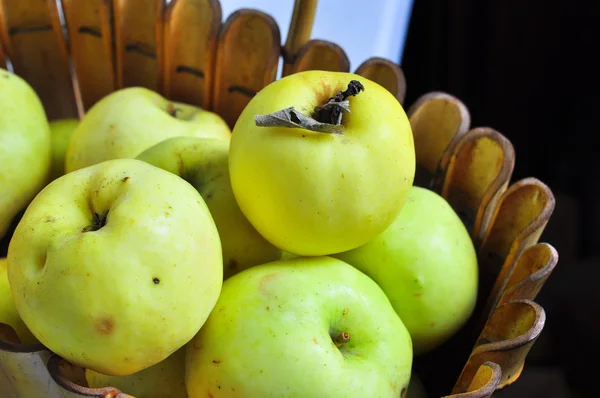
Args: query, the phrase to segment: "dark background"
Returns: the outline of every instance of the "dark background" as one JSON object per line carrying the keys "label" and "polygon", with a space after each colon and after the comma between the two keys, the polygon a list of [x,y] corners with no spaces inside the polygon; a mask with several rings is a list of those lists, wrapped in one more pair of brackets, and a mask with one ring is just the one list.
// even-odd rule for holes
{"label": "dark background", "polygon": [[472,127],[491,126],[511,140],[517,154],[513,180],[534,176],[549,185],[556,198],[556,208],[541,240],[552,244],[559,252],[559,263],[535,301],[544,306],[547,316],[545,328],[529,355],[522,375],[511,387],[493,396],[522,398],[585,397],[597,396],[598,347],[600,303],[600,153],[598,144],[600,100],[600,56],[600,9],[597,1],[487,0],[415,0],[402,65],[408,83],[405,103],[410,104],[427,91],[445,91],[460,98],[471,111]]}

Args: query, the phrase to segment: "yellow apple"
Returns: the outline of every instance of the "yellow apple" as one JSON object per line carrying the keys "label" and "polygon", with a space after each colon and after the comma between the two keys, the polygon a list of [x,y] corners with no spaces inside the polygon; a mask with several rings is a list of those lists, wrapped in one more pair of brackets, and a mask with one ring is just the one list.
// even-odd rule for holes
{"label": "yellow apple", "polygon": [[79,123],[79,119],[61,119],[50,121],[52,149],[52,161],[49,182],[65,174],[65,162],[66,152],[72,136]]}
{"label": "yellow apple", "polygon": [[123,375],[138,372],[163,360],[189,341],[205,322],[219,295],[222,283],[222,257],[218,232],[204,200],[190,184],[173,174],[135,159],[118,159],[107,161],[66,174],[50,183],[34,198],[17,226],[8,249],[8,276],[16,307],[23,320],[36,338],[51,350],[72,363],[108,375]]}
{"label": "yellow apple", "polygon": [[82,119],[74,133],[67,151],[66,160],[66,173],[107,160],[119,158],[134,158],[145,149],[165,139],[178,136],[189,136],[219,138],[230,141],[231,132],[224,120],[218,114],[187,104],[170,101],[154,91],[141,87],[128,87],[110,93],[91,107]]}
{"label": "yellow apple", "polygon": [[446,341],[464,325],[472,313],[477,300],[478,282],[478,263],[475,249],[469,234],[461,220],[446,200],[431,190],[414,186],[409,192],[409,197],[404,207],[390,227],[361,247],[334,256],[354,266],[369,276],[380,285],[409,331],[413,342],[415,355],[419,355],[432,350]]}
{"label": "yellow apple", "polygon": [[[229,159],[232,188],[241,210],[256,229],[269,241],[284,251],[306,256],[325,255],[352,249],[363,244],[389,226],[405,203],[415,172],[415,152],[411,127],[403,108],[393,95],[375,82],[354,74],[324,71],[306,71],[287,76],[266,86],[246,106],[233,129]],[[342,111],[340,125],[331,122],[314,109],[338,94],[342,99],[346,94],[350,113]],[[260,119],[286,109],[288,114],[277,118],[276,125],[257,125],[257,115]],[[343,92],[355,90],[360,91],[354,96]]]}
{"label": "yellow apple", "polygon": [[185,371],[186,345],[162,361],[148,368],[130,375],[120,376],[111,376],[102,374],[89,369],[85,369],[85,377],[89,387],[94,388],[114,387],[125,393],[138,398],[187,398],[187,394],[185,384]]}
{"label": "yellow apple", "polygon": [[203,197],[212,215],[220,235],[223,253],[224,279],[242,270],[252,266],[280,259],[281,251],[264,239],[250,224],[239,209],[231,188],[228,165],[229,142],[218,139],[210,139],[195,137],[174,137],[161,142],[141,153],[137,158],[175,174],[192,184]]}
{"label": "yellow apple", "polygon": [[10,326],[14,331],[19,340],[23,344],[29,344],[40,343],[32,334],[22,320],[17,311],[14,303],[7,275],[7,263],[6,258],[0,258],[0,323]]}
{"label": "yellow apple", "polygon": [[27,206],[32,199],[47,183],[51,162],[51,138],[49,124],[42,104],[37,94],[27,82],[18,76],[0,68],[0,136],[0,240],[4,237],[14,217]]}

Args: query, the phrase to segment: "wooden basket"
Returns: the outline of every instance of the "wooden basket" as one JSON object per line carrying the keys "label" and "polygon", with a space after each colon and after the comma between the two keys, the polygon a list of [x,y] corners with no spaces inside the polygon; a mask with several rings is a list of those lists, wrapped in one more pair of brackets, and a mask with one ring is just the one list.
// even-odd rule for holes
{"label": "wooden basket", "polygon": [[[171,0],[167,6],[164,0],[0,0],[0,65],[11,69],[30,83],[38,93],[50,118],[81,117],[96,101],[116,89],[128,86],[143,86],[157,91],[171,99],[201,106],[219,113],[231,126],[252,96],[276,78],[280,59],[283,59],[283,75],[310,69],[350,71],[349,60],[343,49],[330,41],[310,40],[317,0],[296,0],[285,44],[281,46],[281,31],[271,16],[253,9],[239,9],[223,22],[219,0]],[[438,349],[415,359],[414,368],[431,396],[472,397],[490,397],[494,391],[508,386],[519,377],[528,353],[545,325],[545,311],[533,301],[556,264],[559,256],[552,245],[537,242],[554,208],[554,197],[548,187],[533,177],[511,183],[515,155],[511,142],[492,128],[471,126],[469,111],[460,100],[446,93],[431,91],[406,108],[414,133],[417,163],[416,185],[428,187],[446,198],[463,220],[471,234],[478,253],[481,279],[478,305],[469,323],[448,342]],[[128,397],[115,388],[87,389],[81,368],[71,365],[41,345],[23,345],[0,339],[0,397]],[[402,104],[407,85],[401,68],[391,60],[372,58],[352,70],[388,88]]]}

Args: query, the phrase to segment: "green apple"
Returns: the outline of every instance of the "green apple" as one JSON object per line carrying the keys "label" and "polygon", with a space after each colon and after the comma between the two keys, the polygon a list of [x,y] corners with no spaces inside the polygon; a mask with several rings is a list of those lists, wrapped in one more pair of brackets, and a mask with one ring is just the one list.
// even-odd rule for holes
{"label": "green apple", "polygon": [[45,186],[49,173],[51,161],[51,138],[49,124],[42,104],[36,92],[26,81],[0,67],[0,136],[0,240],[4,237],[14,217],[25,208],[37,193]]}
{"label": "green apple", "polygon": [[188,342],[202,326],[216,302],[222,286],[222,257],[218,232],[204,200],[190,184],[173,174],[135,159],[117,159],[104,162],[69,173],[51,182],[34,198],[17,226],[8,249],[8,276],[16,307],[23,320],[37,339],[54,352],[76,365],[109,375],[123,375],[137,372],[161,361]]}
{"label": "green apple", "polygon": [[[282,250],[304,256],[326,255],[352,249],[363,244],[389,226],[404,204],[415,174],[415,153],[412,131],[407,117],[401,105],[391,93],[376,83],[355,74],[324,71],[306,71],[287,76],[268,85],[252,98],[233,127],[229,160],[232,187],[240,208],[247,218],[264,237]],[[341,99],[347,94],[351,113],[342,111],[341,124],[323,122],[333,115],[327,112],[311,116],[313,109],[339,94]],[[360,90],[359,82],[365,90],[353,96],[344,92],[348,90]],[[278,111],[285,111],[287,115],[273,116]]]}
{"label": "green apple", "polygon": [[228,165],[229,142],[224,140],[193,137],[174,137],[161,142],[142,152],[137,158],[175,174],[183,178],[194,186],[203,197],[212,215],[220,235],[223,253],[224,279],[242,270],[252,266],[280,259],[281,251],[264,239],[252,226],[243,215],[236,201],[231,188]]}
{"label": "green apple", "polygon": [[120,376],[111,376],[102,374],[89,369],[85,369],[85,377],[89,387],[94,388],[114,387],[129,395],[140,398],[187,398],[187,394],[185,384],[185,371],[186,345],[162,361],[148,368],[130,375]]}
{"label": "green apple", "polygon": [[290,260],[282,260],[252,267],[237,274],[225,281],[218,301],[202,329],[187,345],[186,384],[190,398],[209,397],[399,397],[408,386],[412,363],[412,349],[410,335],[383,292],[370,278],[344,262],[330,257],[304,257]]}
{"label": "green apple", "polygon": [[49,182],[65,174],[65,162],[66,152],[72,136],[79,123],[79,119],[70,118],[72,119],[61,119],[50,121],[52,149],[52,161]]}
{"label": "green apple", "polygon": [[409,331],[413,342],[415,355],[424,353],[437,347],[453,335],[466,323],[476,304],[478,285],[478,266],[476,252],[469,234],[461,220],[446,200],[433,191],[415,186],[409,191],[408,200],[403,209],[389,228],[366,244],[356,249],[335,255],[368,275],[380,285]]}
{"label": "green apple", "polygon": [[217,114],[192,105],[170,101],[154,91],[141,87],[129,87],[112,92],[93,105],[83,117],[72,138],[66,154],[66,173],[107,160],[119,158],[133,158],[149,147],[165,139],[177,136],[189,136],[221,138],[230,141],[231,131],[223,119]]}
{"label": "green apple", "polygon": [[33,335],[22,320],[16,309],[7,275],[7,262],[6,258],[0,258],[0,324],[4,324],[10,326],[16,334],[19,341],[23,344],[29,344],[40,343]]}

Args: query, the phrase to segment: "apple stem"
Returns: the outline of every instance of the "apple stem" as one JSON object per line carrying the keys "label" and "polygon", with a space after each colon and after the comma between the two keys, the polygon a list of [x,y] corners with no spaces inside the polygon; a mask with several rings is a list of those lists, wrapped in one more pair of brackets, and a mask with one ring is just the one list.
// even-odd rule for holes
{"label": "apple stem", "polygon": [[358,80],[351,80],[346,90],[338,92],[334,97],[329,98],[325,104],[319,105],[314,108],[314,116],[307,116],[297,111],[293,106],[267,115],[255,115],[255,125],[261,127],[280,127],[301,128],[312,131],[331,134],[343,135],[342,116],[342,111],[350,112],[348,97],[355,96],[362,91],[364,91],[364,87]]}
{"label": "apple stem", "polygon": [[349,341],[350,341],[350,337],[349,333],[345,332],[342,332],[333,338],[334,343],[338,348]]}
{"label": "apple stem", "polygon": [[104,212],[100,214],[96,213],[93,214],[92,219],[92,223],[82,229],[82,232],[85,232],[96,231],[100,229],[104,226],[106,225],[107,219],[108,211]]}

